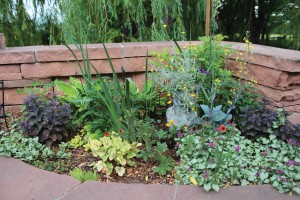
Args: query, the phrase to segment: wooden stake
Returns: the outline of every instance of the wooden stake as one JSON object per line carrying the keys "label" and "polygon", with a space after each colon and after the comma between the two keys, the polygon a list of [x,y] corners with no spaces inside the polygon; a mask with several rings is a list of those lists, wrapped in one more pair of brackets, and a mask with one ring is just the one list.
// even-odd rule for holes
{"label": "wooden stake", "polygon": [[210,34],[210,8],[211,0],[206,0],[206,21],[205,36],[207,36],[207,38]]}
{"label": "wooden stake", "polygon": [[6,46],[5,41],[5,37],[3,33],[0,33],[0,49],[3,48],[7,47]]}

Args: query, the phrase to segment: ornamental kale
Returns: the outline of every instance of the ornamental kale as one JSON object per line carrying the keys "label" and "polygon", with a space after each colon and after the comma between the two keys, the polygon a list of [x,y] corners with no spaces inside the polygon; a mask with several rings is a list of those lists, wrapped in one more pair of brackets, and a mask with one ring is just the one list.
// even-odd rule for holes
{"label": "ornamental kale", "polygon": [[69,104],[62,104],[57,100],[55,94],[51,99],[47,101],[43,101],[37,96],[31,93],[24,101],[23,105],[25,106],[23,110],[24,118],[21,124],[21,129],[24,133],[25,136],[38,137],[39,142],[44,143],[48,146],[50,146],[54,143],[57,143],[68,137],[68,130],[70,130],[69,121],[71,114],[72,110],[70,108]]}

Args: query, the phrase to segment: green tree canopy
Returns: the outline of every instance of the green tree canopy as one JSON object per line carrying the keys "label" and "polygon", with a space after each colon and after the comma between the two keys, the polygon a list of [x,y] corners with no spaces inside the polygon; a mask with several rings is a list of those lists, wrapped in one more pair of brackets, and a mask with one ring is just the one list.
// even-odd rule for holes
{"label": "green tree canopy", "polygon": [[[83,0],[1,0],[0,5],[0,31],[5,34],[8,46],[14,46],[69,43],[78,42],[92,43],[107,42],[140,41],[156,41],[169,39],[184,40],[188,39],[195,40],[200,36],[204,36],[206,0]],[[227,36],[230,41],[243,41],[246,31],[250,31],[250,38],[253,43],[282,46],[288,48],[300,49],[300,16],[299,12],[300,0],[211,0],[219,5],[216,21],[219,27],[218,32]],[[275,44],[271,39],[276,36],[284,42]]]}

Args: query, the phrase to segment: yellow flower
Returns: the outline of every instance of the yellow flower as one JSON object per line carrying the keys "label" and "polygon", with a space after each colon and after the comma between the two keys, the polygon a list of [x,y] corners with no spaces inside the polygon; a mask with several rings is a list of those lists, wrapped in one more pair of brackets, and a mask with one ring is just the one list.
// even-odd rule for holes
{"label": "yellow flower", "polygon": [[172,119],[169,121],[170,125],[174,126],[175,124],[173,120]]}
{"label": "yellow flower", "polygon": [[160,62],[163,62],[165,60],[161,59],[160,58]]}
{"label": "yellow flower", "polygon": [[168,26],[165,24],[163,24],[163,27],[166,28]]}
{"label": "yellow flower", "polygon": [[215,83],[220,83],[220,79],[218,77],[216,80],[215,78]]}
{"label": "yellow flower", "polygon": [[198,186],[198,184],[196,180],[194,179],[196,178],[190,177],[190,181],[196,186]]}
{"label": "yellow flower", "polygon": [[169,97],[172,95],[169,93],[166,95]]}
{"label": "yellow flower", "polygon": [[196,96],[193,92],[193,94],[191,94],[191,97],[195,97]]}
{"label": "yellow flower", "polygon": [[186,126],[184,126],[184,130],[187,130],[189,128]]}
{"label": "yellow flower", "polygon": [[168,104],[172,104],[172,101],[170,100],[166,103]]}
{"label": "yellow flower", "polygon": [[193,108],[192,107],[192,111],[195,111],[197,109]]}
{"label": "yellow flower", "polygon": [[184,46],[182,47],[185,49],[188,47]]}
{"label": "yellow flower", "polygon": [[170,127],[170,124],[168,123],[166,123],[166,127]]}

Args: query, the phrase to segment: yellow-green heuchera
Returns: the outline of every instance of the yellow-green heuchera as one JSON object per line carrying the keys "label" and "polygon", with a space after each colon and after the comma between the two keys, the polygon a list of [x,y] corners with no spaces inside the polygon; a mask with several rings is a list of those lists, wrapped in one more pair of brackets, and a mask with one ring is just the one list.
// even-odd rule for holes
{"label": "yellow-green heuchera", "polygon": [[125,172],[125,166],[127,165],[131,166],[135,166],[135,162],[131,159],[135,157],[139,151],[138,147],[142,145],[138,142],[130,143],[123,139],[114,132],[113,132],[106,136],[103,137],[98,140],[94,139],[90,140],[90,145],[92,153],[94,157],[98,157],[102,160],[93,163],[94,168],[98,171],[106,172],[106,175],[110,175],[114,170],[119,176],[123,176]]}

